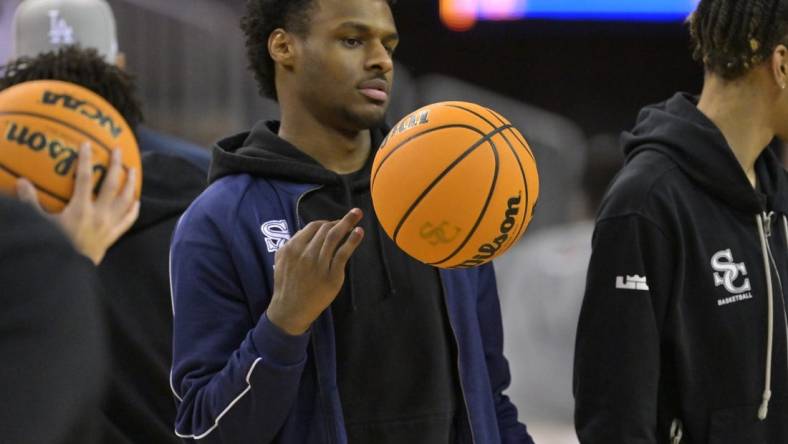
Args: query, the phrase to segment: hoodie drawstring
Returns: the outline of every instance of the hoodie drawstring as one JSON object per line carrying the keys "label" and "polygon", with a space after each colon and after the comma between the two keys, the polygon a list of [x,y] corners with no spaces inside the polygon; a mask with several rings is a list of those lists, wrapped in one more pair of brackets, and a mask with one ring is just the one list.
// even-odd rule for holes
{"label": "hoodie drawstring", "polygon": [[773,291],[771,271],[771,265],[768,252],[767,240],[764,229],[764,220],[759,213],[756,217],[761,245],[765,271],[766,275],[767,293],[768,300],[767,305],[767,349],[765,375],[764,389],[762,397],[762,402],[758,411],[758,417],[761,421],[765,420],[768,414],[768,406],[772,394],[771,389],[771,377],[773,350],[773,339],[774,327],[773,322],[774,312]]}
{"label": "hoodie drawstring", "polygon": [[[357,309],[354,287],[355,283],[354,262],[354,256],[351,256],[347,266],[348,268],[347,274],[349,295],[352,311],[356,313]],[[351,185],[346,180],[342,180],[342,185],[345,196],[344,195],[347,208],[349,209],[353,208],[353,202],[351,189]]]}
{"label": "hoodie drawstring", "polygon": [[788,216],[784,215],[783,215],[782,219],[783,223],[784,233],[784,239],[786,244],[786,248],[788,251]]}
{"label": "hoodie drawstring", "polygon": [[[387,285],[388,292],[388,296],[392,296],[396,294],[396,288],[392,276],[389,263],[385,251],[385,244],[383,236],[386,236],[379,224],[375,224],[377,227],[377,235],[381,267],[383,267]],[[354,256],[351,256],[348,266],[347,278],[350,282],[348,284],[349,297],[353,313],[357,310],[355,291],[355,277]],[[345,201],[348,209],[354,207],[352,192],[352,185],[347,181],[343,180],[342,183],[345,196]],[[364,217],[374,217],[374,215],[367,215]]]}

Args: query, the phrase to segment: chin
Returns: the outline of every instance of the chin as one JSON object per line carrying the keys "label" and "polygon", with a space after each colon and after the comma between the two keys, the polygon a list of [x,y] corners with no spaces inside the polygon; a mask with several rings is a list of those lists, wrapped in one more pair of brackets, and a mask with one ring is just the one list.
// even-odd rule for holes
{"label": "chin", "polygon": [[376,109],[348,110],[345,114],[346,119],[354,128],[361,130],[365,130],[377,127],[384,124],[386,107],[384,106],[375,106]]}

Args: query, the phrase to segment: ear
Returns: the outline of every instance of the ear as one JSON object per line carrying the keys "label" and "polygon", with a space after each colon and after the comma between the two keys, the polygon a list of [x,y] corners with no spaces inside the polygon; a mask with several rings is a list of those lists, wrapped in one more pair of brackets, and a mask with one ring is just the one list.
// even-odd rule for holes
{"label": "ear", "polygon": [[772,74],[777,85],[780,89],[785,89],[788,85],[788,47],[780,43],[774,50],[772,54],[771,61]]}
{"label": "ear", "polygon": [[295,41],[294,36],[283,29],[278,28],[269,35],[268,44],[268,50],[271,57],[276,64],[279,64],[285,67],[290,67],[294,64],[295,54]]}
{"label": "ear", "polygon": [[119,69],[124,70],[125,70],[127,65],[125,53],[121,52],[118,52],[116,56],[115,64]]}

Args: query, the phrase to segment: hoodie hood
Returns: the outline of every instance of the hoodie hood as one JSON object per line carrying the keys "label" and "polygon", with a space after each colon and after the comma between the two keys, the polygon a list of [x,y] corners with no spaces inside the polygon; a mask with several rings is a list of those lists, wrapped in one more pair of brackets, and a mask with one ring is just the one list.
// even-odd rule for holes
{"label": "hoodie hood", "polygon": [[[314,159],[277,135],[280,125],[278,121],[263,121],[255,125],[252,130],[223,139],[214,146],[213,157],[209,174],[209,183],[213,182],[224,176],[243,173],[300,183],[308,183],[322,185],[333,185],[342,183],[343,176],[327,169]],[[388,132],[387,128],[380,127],[371,130],[372,140],[372,150],[368,163],[372,161],[375,151]],[[359,180],[354,180],[352,189],[369,187],[369,177]]]}
{"label": "hoodie hood", "polygon": [[[370,173],[376,150],[388,132],[388,128],[380,127],[371,129],[371,152],[362,168],[351,174],[341,175],[327,169],[313,158],[278,136],[279,121],[265,121],[259,123],[250,131],[221,140],[214,148],[208,182],[213,182],[225,176],[236,174],[248,174],[295,183],[319,185],[299,206],[299,215],[304,216],[304,221],[341,218],[349,209],[358,206],[368,215],[360,222],[366,233],[366,237],[376,239],[376,247],[372,250],[380,263],[386,288],[372,293],[394,295],[396,291],[387,257],[382,233],[378,224],[371,224],[374,217],[372,205],[369,197]],[[338,298],[337,302],[343,305],[346,301],[351,312],[356,310],[356,289],[365,276],[356,274],[358,257],[364,254],[357,251],[349,262],[346,282],[348,298]]]}
{"label": "hoodie hood", "polygon": [[737,209],[752,214],[770,209],[784,214],[788,213],[788,185],[784,168],[771,150],[766,148],[756,162],[756,170],[759,182],[759,190],[753,189],[745,173],[723,135],[713,122],[697,109],[697,98],[685,93],[678,93],[668,100],[642,109],[634,129],[621,135],[627,162],[644,151],[657,151],[669,157],[689,176],[711,195]]}

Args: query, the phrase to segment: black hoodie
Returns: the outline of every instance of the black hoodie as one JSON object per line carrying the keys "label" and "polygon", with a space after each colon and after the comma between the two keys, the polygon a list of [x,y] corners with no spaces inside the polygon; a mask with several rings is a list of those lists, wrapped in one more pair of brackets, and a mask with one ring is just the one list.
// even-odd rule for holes
{"label": "black hoodie", "polygon": [[174,433],[175,405],[169,385],[169,374],[172,358],[172,308],[170,298],[168,259],[170,240],[177,220],[195,197],[205,188],[206,174],[190,162],[181,158],[154,152],[146,152],[142,158],[143,182],[139,217],[130,230],[108,250],[104,259],[97,269],[104,293],[101,299],[106,312],[111,348],[111,368],[109,390],[101,411],[103,442],[116,444],[131,443],[161,444],[181,442]]}
{"label": "black hoodie", "polygon": [[[277,136],[278,122],[261,122],[250,132],[226,139],[215,148],[210,177],[211,182],[225,175],[244,173],[298,183],[316,184],[317,188],[301,197],[297,210],[300,222],[339,219],[354,206],[365,212],[361,224],[365,231],[365,238],[350,260],[344,288],[332,305],[337,353],[337,380],[349,443],[405,442],[412,443],[454,443],[467,434],[455,364],[456,354],[449,329],[440,281],[436,269],[422,264],[407,256],[380,230],[372,207],[369,182],[373,151],[360,171],[347,175],[340,175],[326,169],[309,156]],[[372,130],[372,146],[376,147],[386,134],[381,130]]]}
{"label": "black hoodie", "polygon": [[0,425],[0,442],[11,444],[89,444],[106,442],[97,437],[96,412],[107,381],[106,360],[108,350],[99,305],[98,287],[93,264],[85,257],[76,252],[64,233],[26,204],[0,196],[0,301]]}
{"label": "black hoodie", "polygon": [[697,109],[694,97],[678,94],[666,102],[643,109],[634,130],[622,136],[627,162],[609,189],[598,214],[584,300],[577,335],[575,366],[576,428],[582,444],[683,443],[788,444],[788,350],[784,284],[788,284],[788,183],[785,171],[771,151],[766,149],[756,162],[758,185],[754,190],[719,129]]}

